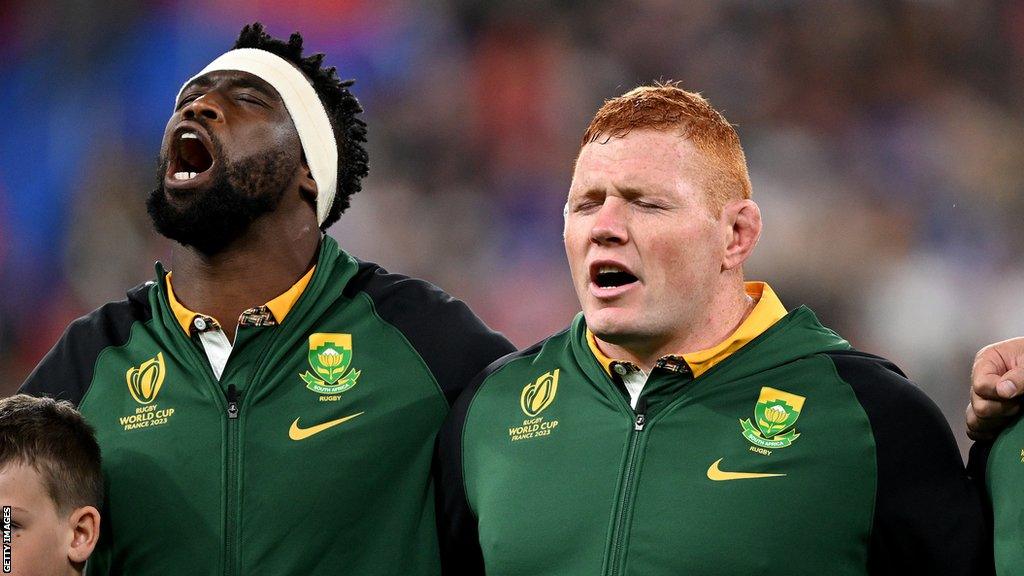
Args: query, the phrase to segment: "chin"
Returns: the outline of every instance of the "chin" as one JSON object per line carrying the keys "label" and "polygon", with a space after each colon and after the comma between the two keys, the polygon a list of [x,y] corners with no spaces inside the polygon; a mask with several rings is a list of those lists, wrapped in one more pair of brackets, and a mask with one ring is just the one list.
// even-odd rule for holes
{"label": "chin", "polygon": [[614,343],[618,339],[637,333],[634,316],[625,310],[614,308],[601,308],[599,309],[585,310],[584,314],[588,329],[603,340]]}
{"label": "chin", "polygon": [[169,207],[174,210],[180,213],[190,209],[194,206],[201,204],[208,193],[208,189],[190,189],[184,190],[163,188],[162,193]]}

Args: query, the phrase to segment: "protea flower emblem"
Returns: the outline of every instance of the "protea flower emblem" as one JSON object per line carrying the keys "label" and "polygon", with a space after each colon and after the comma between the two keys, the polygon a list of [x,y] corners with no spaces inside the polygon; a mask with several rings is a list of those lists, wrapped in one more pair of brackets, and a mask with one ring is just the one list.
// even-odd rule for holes
{"label": "protea flower emblem", "polygon": [[749,419],[740,420],[744,437],[757,446],[771,449],[788,447],[800,434],[793,428],[799,417],[805,401],[804,397],[768,387],[763,387],[754,409],[754,423]]}
{"label": "protea flower emblem", "polygon": [[324,366],[335,367],[341,363],[342,355],[332,348],[330,348],[318,355],[318,358]]}
{"label": "protea flower emblem", "polygon": [[310,362],[318,377],[327,382],[332,384],[336,382],[341,378],[348,366],[351,360],[351,350],[342,349],[340,350],[331,343],[326,343],[324,347],[311,351],[310,356]]}
{"label": "protea flower emblem", "polygon": [[765,407],[760,418],[758,420],[758,424],[764,436],[771,437],[777,432],[784,430],[790,417],[790,414],[783,402],[782,404],[772,404]]}
{"label": "protea flower emblem", "polygon": [[165,375],[165,365],[161,351],[157,356],[144,362],[140,366],[130,368],[126,373],[126,379],[129,391],[133,398],[140,404],[148,404],[154,401],[162,386]]}
{"label": "protea flower emblem", "polygon": [[360,371],[350,369],[353,357],[352,334],[338,334],[316,333],[309,337],[308,359],[312,372],[306,372],[300,376],[310,390],[323,394],[334,395],[346,391],[356,384]]}
{"label": "protea flower emblem", "polygon": [[536,417],[553,402],[557,391],[559,369],[555,369],[553,372],[549,372],[542,375],[533,383],[525,385],[521,393],[520,404],[521,408],[526,415],[530,417]]}
{"label": "protea flower emblem", "polygon": [[344,372],[339,368],[343,360],[343,355],[333,348],[328,348],[316,356],[322,366],[315,368],[324,380],[334,383]]}

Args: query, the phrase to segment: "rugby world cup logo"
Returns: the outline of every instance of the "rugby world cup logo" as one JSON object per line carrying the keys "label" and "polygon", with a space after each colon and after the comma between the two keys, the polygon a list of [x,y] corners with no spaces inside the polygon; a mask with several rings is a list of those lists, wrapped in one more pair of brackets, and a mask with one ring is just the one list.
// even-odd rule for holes
{"label": "rugby world cup logo", "polygon": [[132,397],[140,404],[150,404],[155,400],[162,386],[165,375],[165,364],[161,351],[156,356],[144,362],[137,367],[130,368],[126,373],[127,386]]}
{"label": "rugby world cup logo", "polygon": [[559,369],[556,369],[552,372],[546,373],[537,378],[535,382],[526,385],[521,392],[520,403],[520,407],[525,414],[530,417],[536,417],[553,402],[557,391],[559,373]]}

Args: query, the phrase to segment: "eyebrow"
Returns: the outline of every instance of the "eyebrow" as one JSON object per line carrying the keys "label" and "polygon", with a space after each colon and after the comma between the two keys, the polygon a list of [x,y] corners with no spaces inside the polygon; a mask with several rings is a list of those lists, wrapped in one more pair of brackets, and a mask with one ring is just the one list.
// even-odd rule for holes
{"label": "eyebrow", "polygon": [[237,88],[246,88],[253,89],[270,98],[279,99],[279,96],[271,86],[264,81],[259,81],[253,78],[243,77],[232,82],[232,87]]}
{"label": "eyebrow", "polygon": [[[230,81],[230,88],[236,88],[253,89],[270,98],[279,101],[280,97],[265,81],[261,81],[254,78],[246,77],[240,77]],[[192,81],[182,90],[182,94],[195,87],[202,88],[209,88],[213,83],[207,74]]]}
{"label": "eyebrow", "polygon": [[570,189],[567,201],[569,203],[583,199],[593,199],[606,197],[607,193],[604,187],[596,186],[579,191],[575,193]]}
{"label": "eyebrow", "polygon": [[625,198],[628,200],[634,199],[646,195],[650,195],[652,191],[642,188],[630,186],[617,187],[618,192]]}
{"label": "eyebrow", "polygon": [[189,82],[181,91],[182,95],[190,89],[198,87],[201,88],[208,87],[213,83],[206,76],[202,76]]}
{"label": "eyebrow", "polygon": [[[616,187],[617,193],[626,199],[631,200],[639,197],[646,196],[657,195],[658,191],[650,188],[629,186]],[[578,193],[576,197],[583,197],[590,198],[607,196],[608,193],[604,186],[595,186]]]}

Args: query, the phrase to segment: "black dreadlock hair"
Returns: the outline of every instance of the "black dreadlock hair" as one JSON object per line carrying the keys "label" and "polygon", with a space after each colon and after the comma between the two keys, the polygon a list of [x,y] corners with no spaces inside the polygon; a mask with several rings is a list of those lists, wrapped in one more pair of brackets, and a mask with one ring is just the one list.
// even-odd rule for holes
{"label": "black dreadlock hair", "polygon": [[319,53],[303,58],[303,37],[297,32],[293,33],[287,42],[274,38],[267,34],[262,23],[256,22],[244,27],[233,48],[254,48],[272,53],[296,65],[311,82],[326,110],[332,125],[338,148],[337,191],[328,215],[320,227],[323,231],[339,219],[340,215],[349,207],[350,196],[361,190],[361,181],[368,173],[368,153],[363,145],[366,141],[366,123],[356,116],[364,111],[358,101],[348,88],[354,84],[354,80],[340,80],[335,67],[322,67],[325,54]]}

